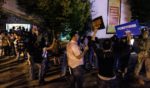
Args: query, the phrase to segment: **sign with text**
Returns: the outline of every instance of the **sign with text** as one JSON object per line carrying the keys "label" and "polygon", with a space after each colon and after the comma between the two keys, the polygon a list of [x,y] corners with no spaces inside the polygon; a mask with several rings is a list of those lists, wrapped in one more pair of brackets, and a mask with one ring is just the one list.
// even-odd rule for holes
{"label": "sign with text", "polygon": [[119,37],[117,38],[121,38],[126,36],[126,33],[129,33],[127,32],[132,33],[130,34],[134,36],[135,35],[140,35],[141,34],[140,30],[140,26],[138,22],[138,20],[137,20],[135,21],[134,21],[127,23],[115,26],[117,36]]}

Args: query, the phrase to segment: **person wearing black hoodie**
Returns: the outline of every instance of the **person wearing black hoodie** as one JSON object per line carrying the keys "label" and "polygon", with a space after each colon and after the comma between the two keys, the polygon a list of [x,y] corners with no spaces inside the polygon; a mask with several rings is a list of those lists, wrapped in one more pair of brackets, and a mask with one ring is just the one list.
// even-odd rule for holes
{"label": "person wearing black hoodie", "polygon": [[115,71],[114,70],[115,58],[112,46],[112,42],[111,39],[105,39],[102,44],[102,47],[100,48],[95,48],[97,47],[94,48],[98,59],[98,84],[99,88],[105,88],[109,87],[111,88],[115,88],[117,87],[115,82],[114,80],[116,79]]}

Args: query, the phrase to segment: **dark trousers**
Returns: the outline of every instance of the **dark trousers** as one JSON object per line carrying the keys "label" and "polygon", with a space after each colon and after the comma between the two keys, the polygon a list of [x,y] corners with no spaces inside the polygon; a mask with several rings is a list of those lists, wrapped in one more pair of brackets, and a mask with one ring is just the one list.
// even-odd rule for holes
{"label": "dark trousers", "polygon": [[36,73],[35,69],[35,65],[38,65],[39,69],[39,71],[38,75],[39,81],[40,83],[44,82],[44,78],[48,65],[48,61],[45,57],[45,59],[43,59],[42,63],[38,63],[34,62],[33,58],[37,58],[33,56],[32,55],[30,59],[29,59],[31,64],[30,65],[30,71],[31,79],[35,79],[35,73]]}
{"label": "dark trousers", "polygon": [[10,54],[10,47],[8,46],[4,46],[4,52],[5,56],[9,56]]}
{"label": "dark trousers", "polygon": [[48,68],[50,64],[48,59],[47,58],[43,58],[42,65],[41,63],[41,68],[39,74],[39,80],[40,82],[44,82],[44,78],[46,74]]}
{"label": "dark trousers", "polygon": [[127,68],[130,56],[130,54],[129,54],[119,57],[119,64],[118,62],[119,66],[119,70],[121,70],[121,72],[125,72],[126,67]]}
{"label": "dark trousers", "polygon": [[60,58],[61,62],[61,68],[62,76],[65,75],[66,75],[67,67],[67,58],[65,53],[64,56],[63,54]]}
{"label": "dark trousers", "polygon": [[72,73],[71,79],[71,83],[70,88],[83,88],[83,72],[84,74],[83,70],[83,66],[78,66],[78,67],[71,69]]}

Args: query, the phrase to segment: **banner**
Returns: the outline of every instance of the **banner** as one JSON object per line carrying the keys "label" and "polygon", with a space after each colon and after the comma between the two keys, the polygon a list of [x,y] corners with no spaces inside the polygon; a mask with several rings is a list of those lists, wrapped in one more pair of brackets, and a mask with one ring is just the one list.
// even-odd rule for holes
{"label": "banner", "polygon": [[115,26],[116,32],[116,34],[118,37],[119,38],[126,36],[126,33],[128,32],[132,33],[130,34],[134,36],[135,35],[140,35],[141,34],[140,30],[140,26],[138,20],[135,20],[137,21],[133,21],[125,24]]}
{"label": "banner", "polygon": [[121,9],[120,11],[121,5],[121,1],[119,0],[109,0],[108,5],[108,24],[107,33],[115,33],[115,25],[119,25],[120,23],[120,13]]}
{"label": "banner", "polygon": [[132,18],[131,13],[131,6],[128,2],[127,4],[128,0],[121,0],[121,11],[120,20],[120,24],[123,24],[131,21],[131,16]]}

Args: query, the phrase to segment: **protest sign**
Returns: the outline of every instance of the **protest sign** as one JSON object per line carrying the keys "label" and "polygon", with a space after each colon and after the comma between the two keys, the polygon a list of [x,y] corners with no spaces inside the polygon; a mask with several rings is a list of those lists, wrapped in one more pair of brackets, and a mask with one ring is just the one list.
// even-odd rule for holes
{"label": "protest sign", "polygon": [[115,26],[116,32],[116,34],[118,38],[125,37],[127,33],[129,33],[130,31],[131,35],[135,36],[136,35],[140,35],[141,34],[140,30],[140,26],[138,22],[138,20],[137,20],[135,21],[134,21],[127,23]]}

